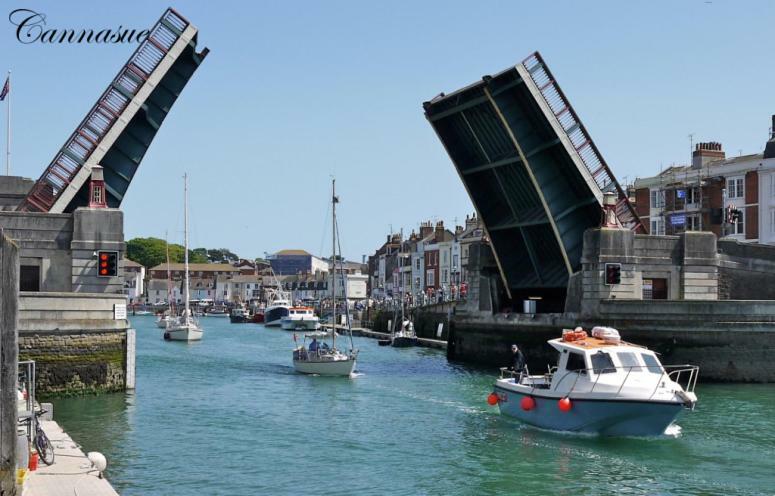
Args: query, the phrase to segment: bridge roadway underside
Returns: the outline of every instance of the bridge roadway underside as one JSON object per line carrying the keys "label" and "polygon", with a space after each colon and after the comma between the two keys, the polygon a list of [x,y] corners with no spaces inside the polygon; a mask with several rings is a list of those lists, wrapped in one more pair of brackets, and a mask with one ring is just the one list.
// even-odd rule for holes
{"label": "bridge roadway underside", "polygon": [[580,268],[583,234],[587,228],[599,226],[601,215],[600,203],[542,110],[537,100],[514,67],[446,96],[441,96],[424,104],[426,116],[444,145],[488,233],[509,296],[513,301],[535,295],[550,298],[561,305],[570,275]]}
{"label": "bridge roadway underside", "polygon": [[[106,199],[109,207],[114,208],[119,207],[142,160],[166,116],[203,59],[206,54],[198,54],[195,49],[195,43],[190,43],[183,51],[144,102],[142,107],[134,116],[115,142],[106,153],[100,164],[104,169],[104,175],[107,193]],[[89,205],[89,182],[86,181],[64,211],[72,213],[76,208]]]}

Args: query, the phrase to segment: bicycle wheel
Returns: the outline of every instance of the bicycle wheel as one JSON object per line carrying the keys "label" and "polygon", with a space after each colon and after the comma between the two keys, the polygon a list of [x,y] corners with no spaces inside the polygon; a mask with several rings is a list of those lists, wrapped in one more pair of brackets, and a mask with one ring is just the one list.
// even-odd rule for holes
{"label": "bicycle wheel", "polygon": [[35,440],[35,447],[40,457],[40,460],[47,465],[52,465],[54,462],[54,450],[50,441],[42,429],[38,428]]}

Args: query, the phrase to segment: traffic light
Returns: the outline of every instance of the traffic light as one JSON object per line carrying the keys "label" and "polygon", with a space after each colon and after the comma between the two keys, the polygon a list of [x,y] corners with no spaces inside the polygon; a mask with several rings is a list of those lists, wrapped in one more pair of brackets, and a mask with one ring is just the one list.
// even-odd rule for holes
{"label": "traffic light", "polygon": [[98,251],[98,275],[101,277],[113,277],[118,276],[118,251]]}
{"label": "traffic light", "polygon": [[609,263],[605,265],[605,271],[606,285],[613,285],[621,283],[621,264],[617,263]]}

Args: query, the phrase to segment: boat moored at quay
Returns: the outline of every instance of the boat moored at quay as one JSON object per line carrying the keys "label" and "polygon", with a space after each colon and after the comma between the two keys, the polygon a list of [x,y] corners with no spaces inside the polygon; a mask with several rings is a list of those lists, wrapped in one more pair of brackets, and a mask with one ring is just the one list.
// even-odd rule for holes
{"label": "boat moored at quay", "polygon": [[658,436],[664,434],[684,409],[693,409],[697,399],[694,391],[699,367],[690,365],[662,366],[655,352],[646,348],[622,341],[614,328],[595,327],[590,338],[581,328],[564,331],[562,337],[547,342],[559,352],[558,365],[544,374],[531,375],[526,371],[501,370],[501,377],[494,383],[494,390],[488,398],[488,404],[498,405],[501,413],[518,419],[527,424],[544,429],[607,436]]}

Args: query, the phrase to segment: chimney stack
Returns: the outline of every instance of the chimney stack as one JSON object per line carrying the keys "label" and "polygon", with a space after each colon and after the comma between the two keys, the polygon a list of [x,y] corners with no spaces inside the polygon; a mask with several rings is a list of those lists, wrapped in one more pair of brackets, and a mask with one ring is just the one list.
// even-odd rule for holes
{"label": "chimney stack", "polygon": [[723,151],[721,143],[715,142],[703,142],[695,144],[695,149],[692,154],[692,169],[698,169],[705,166],[707,163],[718,160],[723,160],[725,157],[725,152]]}
{"label": "chimney stack", "polygon": [[430,235],[433,231],[433,229],[432,225],[430,221],[425,221],[427,222],[422,222],[420,226],[420,238],[423,239]]}
{"label": "chimney stack", "polygon": [[772,126],[770,129],[770,138],[766,144],[765,149],[763,154],[763,158],[766,159],[775,157],[775,115],[772,115]]}

